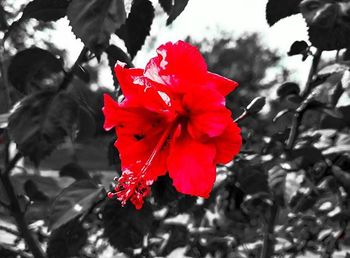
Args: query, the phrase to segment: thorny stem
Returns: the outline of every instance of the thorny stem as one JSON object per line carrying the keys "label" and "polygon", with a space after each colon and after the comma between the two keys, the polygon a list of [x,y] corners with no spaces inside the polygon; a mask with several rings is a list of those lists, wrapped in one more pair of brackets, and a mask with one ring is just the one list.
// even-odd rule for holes
{"label": "thorny stem", "polygon": [[74,76],[74,73],[75,71],[82,62],[84,58],[85,58],[88,51],[88,48],[84,46],[74,64],[71,68],[69,72],[65,75],[64,79],[59,87],[59,90],[63,90],[67,88],[72,80]]}
{"label": "thorny stem", "polygon": [[[279,212],[279,208],[275,201],[270,209],[269,217],[267,222],[265,225],[264,234],[263,247],[262,252],[260,258],[268,258],[273,257],[275,241],[274,236],[274,231],[276,219]],[[302,118],[305,112],[306,104],[305,107],[300,109],[295,113],[293,117],[291,129],[288,139],[286,143],[286,150],[289,151],[293,149],[296,138],[297,139],[300,123],[301,125]],[[322,52],[321,50],[317,50],[314,56],[310,69],[306,84],[304,90],[301,94],[301,96],[304,100],[309,94],[311,89],[311,85],[314,77],[317,71],[318,66],[320,61]]]}

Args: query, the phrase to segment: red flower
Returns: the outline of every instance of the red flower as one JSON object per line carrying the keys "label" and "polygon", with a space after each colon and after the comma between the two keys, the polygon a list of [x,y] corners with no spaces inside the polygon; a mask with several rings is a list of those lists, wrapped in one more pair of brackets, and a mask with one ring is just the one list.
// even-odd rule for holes
{"label": "red flower", "polygon": [[239,85],[233,81],[207,71],[207,66],[202,56],[196,48],[182,41],[173,44],[169,42],[159,47],[157,51],[158,55],[150,60],[145,69],[128,69],[118,63],[114,69],[125,98],[121,103],[117,103],[109,96],[105,94],[103,111],[105,116],[104,129],[109,130],[115,127],[117,138],[115,145],[119,150],[123,172],[113,193],[109,193],[109,197],[117,197],[124,206],[129,198],[138,210],[143,204],[143,198],[149,195],[150,187],[157,177],[163,175],[168,171],[175,187],[181,193],[207,198],[213,186],[216,175],[216,163],[228,163],[240,151],[241,141],[240,129],[232,120],[231,113],[225,106],[225,96]]}

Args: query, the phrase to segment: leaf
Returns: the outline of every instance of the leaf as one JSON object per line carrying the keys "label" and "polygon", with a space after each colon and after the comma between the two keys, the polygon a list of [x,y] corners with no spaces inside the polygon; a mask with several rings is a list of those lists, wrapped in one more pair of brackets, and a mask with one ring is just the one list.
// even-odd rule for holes
{"label": "leaf", "polygon": [[18,148],[23,155],[28,156],[31,160],[37,164],[46,156],[50,154],[60,143],[64,142],[65,137],[71,136],[76,121],[78,117],[78,103],[67,93],[62,92],[57,94],[55,91],[42,91],[25,98],[18,104],[9,118],[9,122],[8,127],[10,138],[16,143]]}
{"label": "leaf", "polygon": [[24,184],[24,190],[27,196],[33,201],[47,201],[49,198],[43,192],[39,190],[37,186],[33,180],[29,179]]}
{"label": "leaf", "polygon": [[323,156],[321,151],[320,150],[316,148],[311,146],[307,146],[307,147],[300,148],[298,149],[294,149],[290,151],[290,157],[294,160],[295,160],[299,167],[302,168],[306,168],[318,162],[323,160]]}
{"label": "leaf", "polygon": [[331,2],[323,1],[316,2],[311,0],[303,0],[300,6],[301,12],[309,28],[309,39],[314,46],[321,50],[338,50],[350,46],[350,40],[347,36],[350,32],[348,17],[349,17],[346,11],[348,8],[347,3],[340,3],[336,1]]}
{"label": "leaf", "polygon": [[239,187],[244,193],[249,194],[255,194],[261,192],[268,192],[269,190],[267,180],[267,176],[264,171],[257,167],[245,167],[243,170],[238,173],[237,178],[237,182],[239,183]]}
{"label": "leaf", "polygon": [[70,22],[72,29],[76,36],[80,38],[87,47],[99,58],[102,52],[108,47],[111,34],[117,30],[125,21],[126,17],[125,9],[123,0],[91,0],[87,2],[86,0],[73,0],[69,6],[67,12],[67,16]]}
{"label": "leaf", "polygon": [[136,54],[142,47],[144,43],[146,38],[149,34],[154,17],[154,9],[152,3],[148,0],[134,0],[131,9],[130,13],[126,21],[116,32],[119,37],[124,40],[127,49],[132,59],[134,58]]}
{"label": "leaf", "polygon": [[66,10],[70,2],[70,0],[32,0],[23,10],[23,14],[22,12],[21,20],[30,18],[34,18],[38,20],[46,22],[51,21],[55,21],[59,19],[64,17],[66,14]]}
{"label": "leaf", "polygon": [[67,8],[71,0],[33,0],[27,4],[23,10],[21,17],[16,21],[12,23],[7,32],[4,38],[7,38],[12,31],[16,27],[25,20],[30,18],[34,18],[40,21],[48,22],[51,21],[55,21],[65,16]]}
{"label": "leaf", "polygon": [[160,5],[165,12],[169,15],[172,9],[172,0],[158,0]]}
{"label": "leaf", "polygon": [[87,171],[82,168],[79,164],[73,162],[65,165],[60,169],[59,174],[60,177],[66,176],[71,177],[78,181],[81,180],[87,179],[91,179],[91,177]]}
{"label": "leaf", "polygon": [[111,70],[114,82],[114,86],[116,90],[117,88],[118,90],[119,84],[114,74],[114,68],[117,62],[119,61],[127,64],[127,67],[131,68],[133,65],[131,61],[129,56],[121,49],[118,47],[114,45],[110,45],[106,50],[106,52],[108,56],[108,60],[109,66]]}
{"label": "leaf", "polygon": [[123,252],[127,251],[131,248],[133,249],[142,247],[142,242],[146,234],[150,233],[154,219],[151,206],[149,203],[145,202],[141,210],[136,210],[130,202],[124,207],[121,206],[119,201],[115,200],[107,200],[102,212],[102,223],[104,230],[104,235],[112,246]]}
{"label": "leaf", "polygon": [[35,92],[39,90],[50,88],[57,88],[60,83],[58,76],[62,75],[63,78],[63,65],[61,60],[48,51],[43,49],[37,48],[35,47],[18,52],[11,60],[9,65],[8,72],[8,78],[10,83],[19,91],[24,94],[27,94]]}
{"label": "leaf", "polygon": [[78,216],[82,215],[87,213],[97,201],[101,198],[101,194],[104,189],[97,185],[91,180],[86,179],[75,182],[63,190],[56,198],[53,203],[51,207],[51,211],[49,219],[49,229],[54,230],[65,224]]}
{"label": "leaf", "polygon": [[280,20],[289,16],[299,13],[299,5],[302,0],[269,0],[266,7],[266,18],[269,25],[271,26],[273,25]]}
{"label": "leaf", "polygon": [[275,200],[280,206],[284,206],[285,200],[284,202],[284,197],[286,181],[286,177],[287,173],[284,169],[277,165],[273,167],[268,171],[268,181],[269,187],[274,195]]}
{"label": "leaf", "polygon": [[309,49],[309,45],[304,41],[295,41],[291,46],[289,52],[287,53],[289,57],[290,56],[299,55],[299,54],[303,55],[307,55],[308,49]]}
{"label": "leaf", "polygon": [[169,25],[182,13],[187,5],[189,0],[174,0],[174,4],[172,5],[171,10],[169,14],[169,16],[167,20],[166,24]]}
{"label": "leaf", "polygon": [[293,82],[284,82],[277,90],[277,95],[281,98],[285,98],[286,96],[296,94],[294,95],[299,95],[300,91],[299,85]]}
{"label": "leaf", "polygon": [[80,257],[80,252],[84,245],[86,244],[88,236],[87,229],[85,229],[81,222],[76,219],[70,221],[61,227],[53,231],[50,235],[47,245],[47,254],[48,258],[76,257]]}

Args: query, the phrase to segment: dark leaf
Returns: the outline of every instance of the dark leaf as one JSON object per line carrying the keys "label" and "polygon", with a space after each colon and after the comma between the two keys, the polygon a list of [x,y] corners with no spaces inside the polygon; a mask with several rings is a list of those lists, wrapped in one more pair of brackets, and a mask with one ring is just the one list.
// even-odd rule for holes
{"label": "dark leaf", "polygon": [[277,22],[282,19],[297,13],[299,12],[299,5],[302,0],[285,0],[283,1],[279,0],[269,0],[266,7],[266,17],[267,21],[270,26],[274,25]]}
{"label": "dark leaf", "polygon": [[87,3],[86,0],[73,0],[68,8],[67,13],[68,18],[73,31],[77,37],[79,37],[88,48],[99,57],[104,50],[108,47],[110,36],[125,22],[126,14],[123,0],[92,0]]}
{"label": "dark leaf", "polygon": [[64,176],[71,177],[78,181],[80,180],[87,179],[91,179],[91,178],[88,172],[82,168],[79,164],[75,163],[68,163],[60,169],[59,174],[60,177]]}
{"label": "dark leaf", "polygon": [[309,48],[309,45],[304,41],[295,41],[291,46],[289,52],[287,53],[289,56],[298,55],[300,54],[305,55],[307,52]]}
{"label": "dark leaf", "polygon": [[49,220],[49,226],[50,230],[54,230],[60,227],[78,216],[85,214],[90,211],[92,207],[97,201],[101,199],[103,189],[91,180],[85,179],[87,180],[81,180],[74,183],[62,190],[62,192],[57,196],[52,205]]}
{"label": "dark leaf", "polygon": [[312,0],[305,0],[301,3],[300,10],[309,28],[309,39],[314,46],[321,50],[338,50],[350,46],[350,40],[347,36],[350,32],[348,8],[338,1],[331,2],[321,1],[316,2]]}
{"label": "dark leaf", "polygon": [[171,13],[172,7],[172,0],[159,0],[159,3],[165,12],[169,15]]}
{"label": "dark leaf", "polygon": [[316,148],[311,146],[307,146],[302,148],[296,149],[290,151],[290,156],[297,164],[300,168],[306,168],[313,165],[318,162],[323,160],[323,156],[321,151],[320,150]]}
{"label": "dark leaf", "polygon": [[50,154],[60,143],[64,142],[65,137],[71,136],[78,116],[78,104],[69,94],[62,92],[57,94],[55,91],[42,91],[24,98],[10,116],[8,127],[10,138],[16,143],[18,148],[24,156],[28,156],[31,160],[37,164],[46,156]]}
{"label": "dark leaf", "polygon": [[4,38],[7,38],[13,29],[25,20],[30,18],[34,18],[38,20],[46,22],[51,21],[55,21],[65,16],[66,14],[67,8],[71,0],[34,0],[29,2],[23,10],[22,16],[16,21],[12,23],[7,32]]}
{"label": "dark leaf", "polygon": [[259,168],[257,167],[246,167],[239,172],[237,176],[237,180],[239,184],[239,187],[244,193],[249,194],[253,194],[261,192],[268,192],[269,190],[267,180],[267,176],[265,172]]}
{"label": "dark leaf", "polygon": [[133,65],[131,61],[129,56],[121,49],[118,47],[114,45],[110,45],[106,50],[108,57],[109,66],[111,70],[114,82],[115,89],[118,89],[119,85],[115,75],[114,73],[114,69],[117,62],[119,61],[125,63],[126,63],[127,67],[131,68]]}
{"label": "dark leaf", "polygon": [[55,21],[65,16],[66,14],[66,10],[70,2],[70,0],[34,0],[28,4],[24,9],[22,15],[20,19],[24,20],[22,19],[34,18],[38,20],[46,22],[51,21]]}
{"label": "dark leaf", "polygon": [[146,38],[149,34],[153,20],[154,16],[154,9],[152,3],[148,0],[134,0],[131,9],[130,13],[126,21],[116,32],[119,37],[124,40],[127,49],[132,59],[134,58],[137,53],[142,47],[144,43]]}
{"label": "dark leaf", "polygon": [[128,251],[129,249],[133,249],[141,247],[144,236],[150,232],[153,221],[154,220],[152,210],[150,204],[146,202],[143,206],[141,210],[136,210],[133,205],[129,203],[124,207],[121,206],[119,201],[115,200],[107,200],[107,201],[102,211],[102,219],[104,231],[104,235],[108,240],[111,245],[121,251]]}
{"label": "dark leaf", "polygon": [[274,195],[275,200],[280,206],[284,206],[285,200],[284,202],[285,184],[285,180],[287,173],[284,169],[279,166],[276,165],[268,171],[268,181],[269,187],[271,191]]}
{"label": "dark leaf", "polygon": [[52,232],[49,238],[48,244],[47,251],[48,258],[53,258],[74,257],[80,257],[79,253],[83,246],[86,244],[88,236],[87,231],[79,221],[75,219],[58,228]]}
{"label": "dark leaf", "polygon": [[167,20],[166,24],[169,25],[181,14],[187,5],[189,0],[174,0],[174,4],[171,9],[171,11]]}
{"label": "dark leaf", "polygon": [[251,114],[255,114],[261,111],[261,109],[265,106],[266,102],[266,98],[264,97],[256,97],[256,98],[252,100],[248,106],[246,107],[246,111]]}
{"label": "dark leaf", "polygon": [[8,72],[8,78],[11,84],[19,91],[24,94],[27,94],[35,92],[39,90],[50,88],[57,88],[60,82],[58,77],[63,74],[63,65],[61,60],[48,51],[43,49],[37,48],[30,48],[17,53],[11,60],[9,65]]}
{"label": "dark leaf", "polygon": [[24,184],[24,190],[27,196],[33,201],[46,201],[49,199],[43,192],[39,190],[37,186],[33,180],[29,179]]}
{"label": "dark leaf", "polygon": [[309,191],[304,193],[299,191],[292,197],[290,202],[289,204],[291,208],[292,208],[294,212],[304,212],[313,207],[317,201],[317,196],[314,192],[309,189],[308,188]]}
{"label": "dark leaf", "polygon": [[284,82],[277,90],[277,95],[282,98],[284,98],[289,95],[299,95],[300,91],[299,85],[295,83],[291,82]]}

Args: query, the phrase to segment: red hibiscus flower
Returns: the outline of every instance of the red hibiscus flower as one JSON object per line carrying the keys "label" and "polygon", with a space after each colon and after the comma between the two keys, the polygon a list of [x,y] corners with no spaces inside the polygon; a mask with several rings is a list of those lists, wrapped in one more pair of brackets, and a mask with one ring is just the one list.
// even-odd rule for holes
{"label": "red hibiscus flower", "polygon": [[103,110],[105,118],[104,128],[108,130],[115,128],[117,136],[115,147],[119,149],[123,172],[113,193],[109,193],[110,198],[116,197],[124,206],[129,199],[138,210],[142,207],[144,198],[150,194],[150,187],[157,177],[163,175],[168,172],[177,191],[186,194],[207,198],[211,192],[216,176],[216,164],[230,162],[240,149],[241,141],[240,129],[232,120],[231,113],[225,106],[225,96],[239,85],[233,81],[207,71],[207,66],[202,56],[196,48],[182,41],[161,45],[157,51],[158,55],[150,60],[144,69],[128,69],[118,63],[114,69],[125,98],[121,103],[117,103],[109,95],[104,95],[104,106]]}

